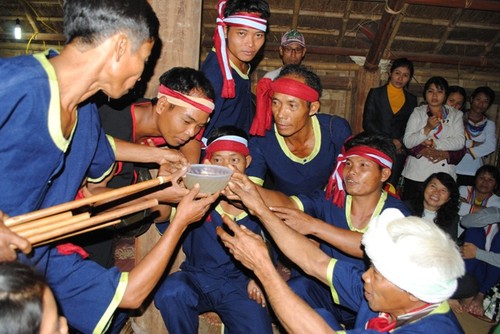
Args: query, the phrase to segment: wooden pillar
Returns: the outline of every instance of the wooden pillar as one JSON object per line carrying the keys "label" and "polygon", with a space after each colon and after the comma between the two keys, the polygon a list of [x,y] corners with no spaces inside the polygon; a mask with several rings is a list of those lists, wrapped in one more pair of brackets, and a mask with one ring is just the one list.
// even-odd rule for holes
{"label": "wooden pillar", "polygon": [[160,22],[160,30],[161,48],[159,51],[159,58],[155,66],[153,74],[148,84],[145,96],[150,97],[156,96],[158,87],[159,77],[167,70],[176,66],[184,66],[199,69],[201,30],[202,0],[192,0],[188,1],[178,0],[148,0],[152,6]]}
{"label": "wooden pillar", "polygon": [[[172,0],[168,1],[160,0],[149,0],[160,22],[160,30],[161,48],[155,49],[159,56],[154,68],[147,68],[151,73],[145,96],[152,97],[157,96],[159,77],[167,70],[176,66],[199,68],[201,26],[202,0]],[[135,333],[166,333],[166,329],[160,314],[151,301],[144,304],[144,312],[138,316],[131,319]],[[153,225],[147,232],[136,239],[136,262],[143,258],[146,254],[159,239],[159,235]],[[185,257],[181,250],[171,266],[171,271],[176,271]]]}
{"label": "wooden pillar", "polygon": [[357,77],[355,96],[355,104],[354,115],[351,123],[353,134],[360,133],[363,129],[362,125],[363,117],[364,105],[370,88],[376,87],[380,86],[380,71],[376,70],[375,71],[367,69],[363,67],[358,70]]}

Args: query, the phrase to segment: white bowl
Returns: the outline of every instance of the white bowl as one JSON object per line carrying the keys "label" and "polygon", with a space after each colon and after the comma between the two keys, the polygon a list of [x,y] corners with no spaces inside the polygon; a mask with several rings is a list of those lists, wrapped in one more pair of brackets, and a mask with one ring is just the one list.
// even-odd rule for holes
{"label": "white bowl", "polygon": [[183,180],[187,189],[192,189],[197,182],[200,186],[200,193],[212,194],[225,188],[233,171],[226,167],[216,165],[198,164],[191,164]]}

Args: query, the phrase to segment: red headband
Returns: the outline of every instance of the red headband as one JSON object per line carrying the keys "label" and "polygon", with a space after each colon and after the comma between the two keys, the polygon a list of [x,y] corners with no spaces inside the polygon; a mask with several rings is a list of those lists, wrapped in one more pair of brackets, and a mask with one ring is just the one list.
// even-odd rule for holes
{"label": "red headband", "polygon": [[272,121],[272,97],[275,92],[293,96],[309,102],[315,102],[319,100],[319,93],[308,85],[296,80],[285,77],[273,81],[268,78],[263,78],[258,82],[256,91],[257,105],[255,117],[250,130],[250,134],[255,135],[264,136],[266,131],[270,129]]}
{"label": "red headband", "polygon": [[217,25],[213,37],[218,61],[223,77],[223,85],[221,95],[222,98],[235,98],[235,84],[231,72],[229,55],[227,53],[226,43],[224,33],[224,26],[236,26],[252,28],[266,32],[267,28],[267,20],[261,18],[257,15],[249,13],[238,13],[224,18],[224,11],[226,4],[226,0],[219,0],[217,7],[218,13],[218,17],[216,21]]}
{"label": "red headband", "polygon": [[213,112],[214,106],[213,101],[207,98],[203,98],[191,96],[186,95],[179,92],[171,89],[161,84],[160,83],[159,90],[159,95],[167,96],[167,99],[170,103],[184,107],[188,107],[190,106],[205,112],[209,114]]}
{"label": "red headband", "polygon": [[329,199],[333,197],[333,203],[343,209],[346,195],[343,182],[343,171],[347,158],[354,156],[360,156],[368,159],[376,163],[382,167],[391,169],[393,162],[391,158],[384,153],[372,147],[362,145],[351,148],[346,153],[344,151],[338,155],[336,167],[330,179],[326,188],[326,198]]}
{"label": "red headband", "polygon": [[248,143],[246,139],[238,136],[229,135],[227,136],[223,136],[218,138],[209,144],[206,149],[206,153],[205,158],[209,160],[214,152],[221,151],[230,151],[242,154],[242,155],[247,156],[249,155]]}

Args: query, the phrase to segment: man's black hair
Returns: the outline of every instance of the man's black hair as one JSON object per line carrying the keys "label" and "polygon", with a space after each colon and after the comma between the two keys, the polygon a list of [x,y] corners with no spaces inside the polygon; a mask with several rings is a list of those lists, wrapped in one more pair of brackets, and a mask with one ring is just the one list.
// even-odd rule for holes
{"label": "man's black hair", "polygon": [[276,79],[289,75],[294,75],[299,77],[304,78],[306,84],[310,87],[317,91],[320,98],[322,93],[322,88],[321,81],[318,75],[306,67],[302,65],[293,64],[289,64],[284,66]]}
{"label": "man's black hair", "polygon": [[18,262],[2,262],[0,265],[0,334],[25,333],[39,333],[42,318],[43,306],[43,297],[46,286],[45,282],[34,272],[32,268]]}
{"label": "man's black hair", "polygon": [[174,67],[162,74],[159,80],[161,84],[171,89],[187,95],[193,90],[200,90],[208,99],[214,100],[215,96],[215,93],[212,85],[203,72],[189,67]]}
{"label": "man's black hair", "polygon": [[269,5],[266,0],[228,0],[224,12],[224,18],[234,14],[243,12],[248,13],[258,13],[262,19],[267,19],[271,16]]}
{"label": "man's black hair", "polygon": [[381,135],[369,134],[365,132],[362,132],[348,140],[344,145],[346,151],[354,147],[363,145],[369,147],[374,148],[382,152],[388,156],[394,161],[396,156],[396,148],[392,141],[392,139],[386,136]]}
{"label": "man's black hair", "polygon": [[150,5],[146,0],[66,0],[63,7],[64,15],[64,31],[66,38],[66,44],[76,40],[80,43],[90,45],[96,45],[117,33],[122,32],[128,36],[132,42],[132,47],[133,51],[137,50],[145,41],[158,39],[159,20]]}
{"label": "man's black hair", "polygon": [[237,136],[245,139],[248,140],[248,136],[246,132],[245,131],[241,129],[231,125],[226,125],[228,126],[224,126],[214,129],[211,133],[207,139],[207,143],[208,145],[218,138],[224,136]]}

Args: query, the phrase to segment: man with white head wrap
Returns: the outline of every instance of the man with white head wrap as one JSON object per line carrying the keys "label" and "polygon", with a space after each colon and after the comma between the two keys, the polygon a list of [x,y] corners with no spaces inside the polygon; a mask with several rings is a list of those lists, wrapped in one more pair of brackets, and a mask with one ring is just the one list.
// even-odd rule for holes
{"label": "man with white head wrap", "polygon": [[226,217],[225,222],[233,232],[233,237],[220,228],[218,233],[224,244],[237,259],[254,272],[262,284],[275,313],[287,332],[314,333],[331,333],[335,331],[342,333],[373,333],[384,332],[413,333],[464,333],[446,301],[455,291],[457,278],[464,274],[464,265],[457,248],[451,239],[436,226],[416,217],[406,218],[397,209],[387,209],[377,218],[371,222],[363,240],[366,252],[373,262],[371,266],[364,274],[350,263],[331,258],[316,247],[304,236],[288,227],[267,207],[255,188],[232,179],[229,185],[231,190],[239,196],[250,212],[262,221],[281,250],[308,274],[329,285],[334,301],[358,311],[354,329],[345,331],[327,313],[318,314],[290,290],[273,266],[263,242],[260,237],[243,228],[239,227]]}

